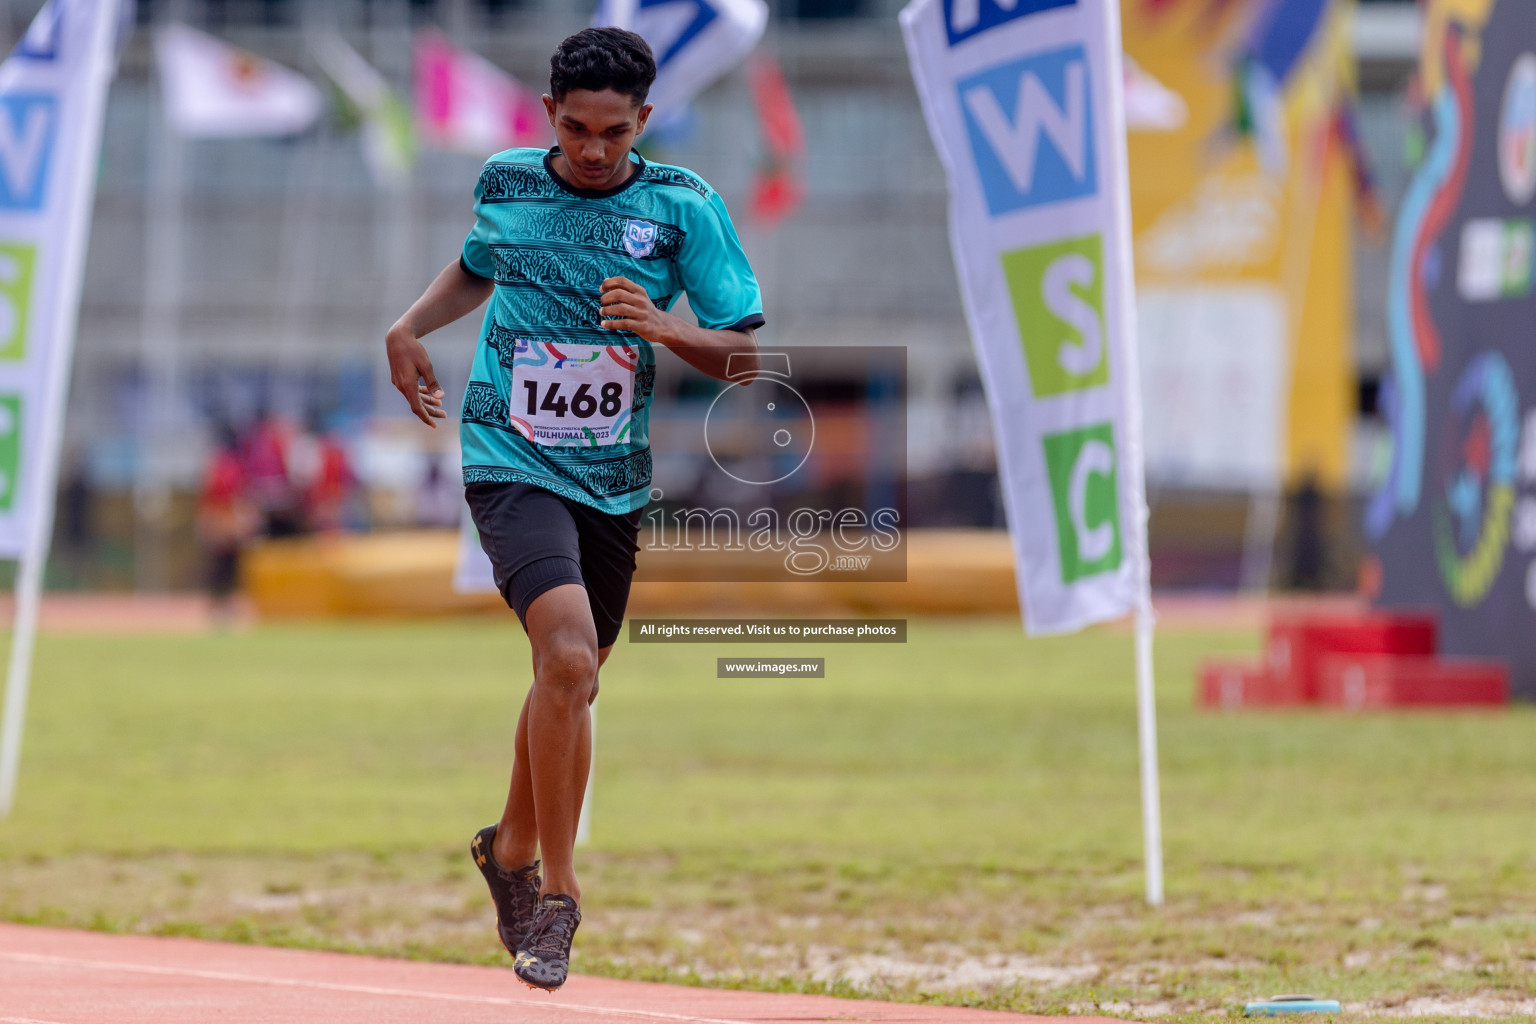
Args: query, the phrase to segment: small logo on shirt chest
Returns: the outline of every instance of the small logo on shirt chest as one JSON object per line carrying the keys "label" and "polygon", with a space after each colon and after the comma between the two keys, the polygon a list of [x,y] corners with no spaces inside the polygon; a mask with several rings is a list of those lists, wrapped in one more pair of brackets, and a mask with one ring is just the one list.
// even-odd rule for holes
{"label": "small logo on shirt chest", "polygon": [[627,253],[637,259],[650,255],[655,248],[658,232],[656,225],[646,220],[627,220],[623,237],[623,244]]}

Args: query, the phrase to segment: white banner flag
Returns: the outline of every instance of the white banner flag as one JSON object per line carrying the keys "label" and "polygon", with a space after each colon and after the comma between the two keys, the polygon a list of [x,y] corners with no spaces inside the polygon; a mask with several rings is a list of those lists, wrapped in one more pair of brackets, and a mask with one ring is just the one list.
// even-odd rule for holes
{"label": "white banner flag", "polygon": [[179,134],[190,137],[288,136],[303,133],[315,124],[323,110],[323,96],[316,85],[297,71],[234,47],[214,37],[180,24],[170,24],[157,31],[155,42],[168,123]]}
{"label": "white banner flag", "polygon": [[106,92],[116,63],[112,47],[122,0],[53,0],[40,11],[27,34],[0,68],[0,557],[15,558],[26,550],[29,523],[39,517],[51,522],[52,489],[77,317]]}
{"label": "white banner flag", "polygon": [[654,105],[658,117],[663,119],[676,115],[702,90],[729,71],[739,66],[763,35],[769,17],[765,0],[603,0],[596,13],[596,25],[621,27],[636,32],[650,44],[657,66],[657,77],[647,100]]}
{"label": "white banner flag", "polygon": [[1145,508],[1142,474],[1120,38],[1115,0],[915,0],[900,14],[906,45],[927,123],[949,178],[951,242],[970,328],[989,400],[1026,624],[1031,633],[1062,632],[1130,613],[1145,594]]}

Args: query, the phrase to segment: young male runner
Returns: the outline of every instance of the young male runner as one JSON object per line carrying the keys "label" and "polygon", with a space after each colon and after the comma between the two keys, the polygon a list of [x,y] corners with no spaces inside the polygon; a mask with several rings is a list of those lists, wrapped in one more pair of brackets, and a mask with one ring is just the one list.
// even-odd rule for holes
{"label": "young male runner", "polygon": [[[419,338],[491,300],[461,409],[461,438],[466,498],[499,588],[531,639],[534,681],[518,719],[509,792],[501,820],[477,832],[470,848],[493,894],[500,934],[520,979],[532,986],[555,990],[566,980],[572,938],[582,917],[572,850],[592,752],[588,706],[598,693],[598,673],[618,635],[635,565],[636,539],[652,476],[647,423],[654,379],[653,344],[661,344],[712,378],[757,367],[755,328],[764,324],[759,288],[721,199],[701,178],[682,168],[648,163],[631,150],[652,109],[645,98],[656,73],[651,51],[639,35],[613,28],[585,29],[562,42],[551,60],[550,93],[543,98],[558,144],[549,150],[513,149],[490,158],[475,189],[477,221],[458,260],[446,267],[386,337],[393,383],[424,423],[445,417],[442,390]],[[698,327],[666,311],[686,291]]]}

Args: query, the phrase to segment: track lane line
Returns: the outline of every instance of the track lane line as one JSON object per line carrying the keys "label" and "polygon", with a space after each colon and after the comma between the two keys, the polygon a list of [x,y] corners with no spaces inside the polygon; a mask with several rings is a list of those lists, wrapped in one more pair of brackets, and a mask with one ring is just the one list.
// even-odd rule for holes
{"label": "track lane line", "polygon": [[[0,951],[0,960],[15,962],[80,967],[98,970],[181,977],[380,996],[511,1007],[525,1007],[558,1013],[572,1011],[604,1016],[697,1024],[754,1024],[740,1019],[699,1017],[661,1012],[565,1003],[542,1003],[533,999],[517,999],[493,996],[481,996],[243,974],[187,968],[176,968],[120,962],[87,960],[60,956]],[[59,1024],[59,1022],[28,1021],[18,1018],[0,1018],[0,1024]]]}

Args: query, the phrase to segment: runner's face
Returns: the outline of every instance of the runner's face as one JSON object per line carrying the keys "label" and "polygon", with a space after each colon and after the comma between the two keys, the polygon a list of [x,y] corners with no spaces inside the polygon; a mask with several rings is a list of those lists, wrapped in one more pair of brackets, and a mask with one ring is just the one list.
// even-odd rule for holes
{"label": "runner's face", "polygon": [[610,89],[598,91],[576,89],[557,102],[547,94],[543,98],[564,161],[563,174],[575,187],[601,190],[622,184],[629,174],[628,156],[636,138],[642,133],[651,108],[650,104],[636,105],[631,97]]}

